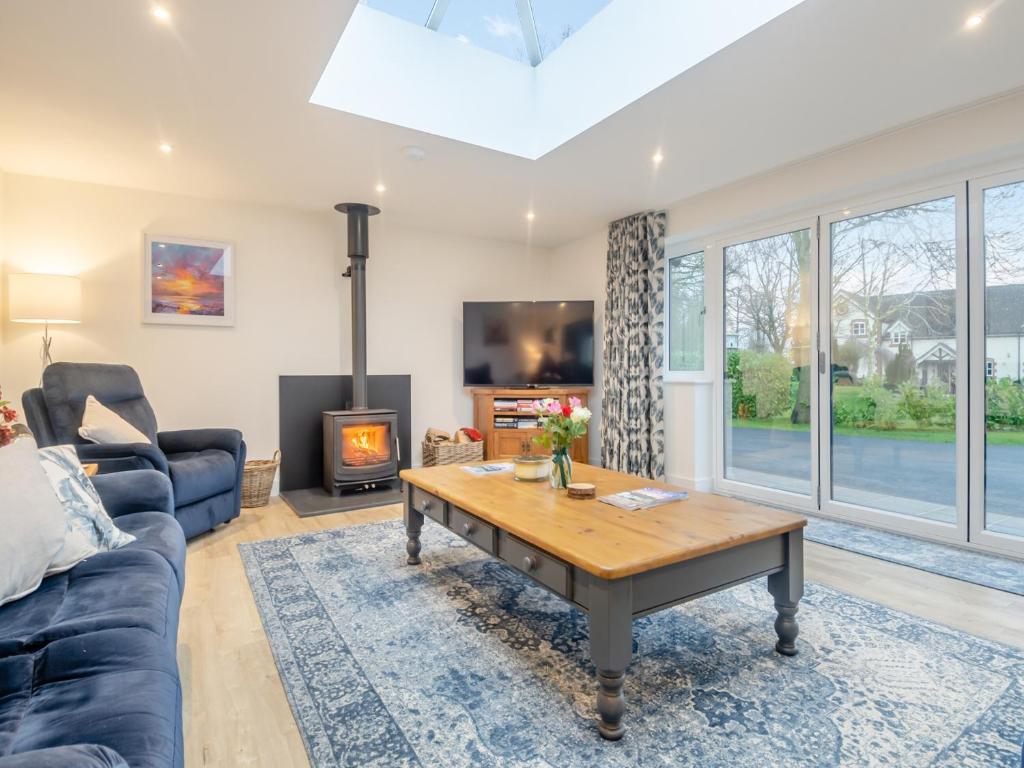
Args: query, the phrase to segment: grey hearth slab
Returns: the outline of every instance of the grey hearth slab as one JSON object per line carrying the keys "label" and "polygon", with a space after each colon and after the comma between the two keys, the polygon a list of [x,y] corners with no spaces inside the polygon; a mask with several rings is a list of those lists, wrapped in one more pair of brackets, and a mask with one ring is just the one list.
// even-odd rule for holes
{"label": "grey hearth slab", "polygon": [[299,517],[310,517],[320,515],[394,504],[403,502],[403,493],[397,482],[394,487],[380,489],[337,496],[332,496],[321,488],[308,488],[280,492],[280,496]]}

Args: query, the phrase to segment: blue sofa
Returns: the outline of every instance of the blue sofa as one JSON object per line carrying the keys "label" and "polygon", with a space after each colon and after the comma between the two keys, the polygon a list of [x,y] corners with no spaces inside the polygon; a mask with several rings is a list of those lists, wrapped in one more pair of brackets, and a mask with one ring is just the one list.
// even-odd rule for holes
{"label": "blue sofa", "polygon": [[[235,518],[240,514],[242,476],[247,448],[239,431],[232,429],[205,429],[158,432],[155,414],[145,395],[137,373],[130,366],[86,363],[55,363],[45,369],[42,387],[24,392],[23,406],[28,425],[40,447],[72,443],[83,462],[97,463],[101,474],[138,469],[154,469],[168,476],[172,483],[175,503],[174,514],[189,539]],[[86,399],[90,394],[149,437],[151,444],[98,445],[85,441],[79,435]]]}
{"label": "blue sofa", "polygon": [[176,658],[178,615],[184,580],[185,538],[173,515],[173,497],[169,478],[152,469],[96,477],[94,483],[117,526],[137,538],[126,547],[92,556],[66,572],[48,577],[33,594],[0,607],[0,768],[109,768],[113,766],[180,768],[183,764],[181,689]]}

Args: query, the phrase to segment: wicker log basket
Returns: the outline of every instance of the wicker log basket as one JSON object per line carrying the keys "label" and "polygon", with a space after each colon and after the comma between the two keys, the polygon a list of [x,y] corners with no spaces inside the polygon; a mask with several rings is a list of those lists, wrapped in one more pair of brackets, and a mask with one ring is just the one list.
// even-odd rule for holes
{"label": "wicker log basket", "polygon": [[425,441],[422,443],[423,463],[424,467],[455,464],[467,462],[482,461],[484,442],[475,442],[457,443],[453,442],[435,443]]}
{"label": "wicker log basket", "polygon": [[280,464],[280,451],[276,450],[272,459],[268,460],[246,460],[243,472],[241,506],[245,508],[261,507],[268,505],[273,482]]}

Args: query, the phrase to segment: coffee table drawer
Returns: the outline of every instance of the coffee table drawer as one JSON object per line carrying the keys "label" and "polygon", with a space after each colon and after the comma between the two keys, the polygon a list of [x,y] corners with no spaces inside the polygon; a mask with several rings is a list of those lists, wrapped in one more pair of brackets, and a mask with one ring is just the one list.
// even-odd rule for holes
{"label": "coffee table drawer", "polygon": [[409,487],[411,505],[413,509],[429,517],[442,525],[446,525],[446,512],[447,506],[446,502],[416,486]]}
{"label": "coffee table drawer", "polygon": [[506,534],[502,539],[500,556],[502,560],[531,577],[563,597],[571,598],[569,566],[534,547]]}
{"label": "coffee table drawer", "polygon": [[496,531],[495,527],[456,507],[452,506],[449,512],[449,519],[448,528],[492,555],[496,552]]}

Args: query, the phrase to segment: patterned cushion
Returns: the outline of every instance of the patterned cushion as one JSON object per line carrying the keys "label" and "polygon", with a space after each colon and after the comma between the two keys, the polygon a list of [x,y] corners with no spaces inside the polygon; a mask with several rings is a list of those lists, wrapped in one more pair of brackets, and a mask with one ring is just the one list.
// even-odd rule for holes
{"label": "patterned cushion", "polygon": [[108,515],[92,483],[81,466],[74,448],[68,445],[39,449],[39,458],[47,477],[64,509],[66,526],[64,544],[51,564],[48,573],[56,573],[67,569],[96,553],[119,548],[134,541],[135,537],[119,530]]}
{"label": "patterned cushion", "polygon": [[[0,450],[0,557],[0,606],[28,595],[38,587],[54,557],[62,547],[64,526],[61,506],[51,489],[37,459],[37,450],[33,439],[25,437]],[[4,695],[4,687],[0,679],[0,700]]]}

